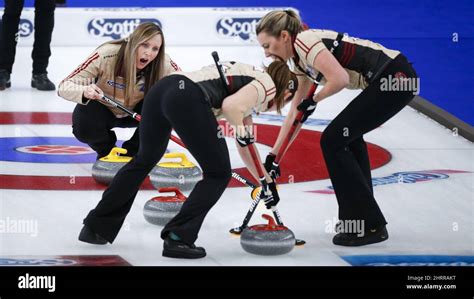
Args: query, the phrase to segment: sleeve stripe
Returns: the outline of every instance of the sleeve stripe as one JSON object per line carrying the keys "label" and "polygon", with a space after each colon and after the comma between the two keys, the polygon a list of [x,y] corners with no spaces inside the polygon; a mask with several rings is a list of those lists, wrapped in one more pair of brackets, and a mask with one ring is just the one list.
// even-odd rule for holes
{"label": "sleeve stripe", "polygon": [[295,40],[295,44],[301,48],[305,53],[309,52],[309,49],[304,42],[303,42],[299,39],[298,38]]}
{"label": "sleeve stripe", "polygon": [[276,87],[274,87],[272,88],[267,91],[266,92],[266,96],[268,96],[274,93],[276,93]]}
{"label": "sleeve stripe", "polygon": [[276,94],[276,91],[272,91],[272,92],[266,94],[266,97],[268,97],[274,94]]}
{"label": "sleeve stripe", "polygon": [[322,42],[320,41],[317,42],[311,46],[306,54],[306,57],[305,58],[307,59],[309,54],[314,47],[318,44]]}
{"label": "sleeve stripe", "polygon": [[80,72],[82,71],[89,66],[92,62],[98,58],[99,58],[99,54],[97,52],[93,55],[80,66],[68,76],[65,80],[69,79],[76,75]]}
{"label": "sleeve stripe", "polygon": [[274,87],[268,90],[266,89],[264,84],[262,82],[255,78],[254,80],[260,84],[263,88],[265,92],[265,99],[264,97],[263,102],[265,102],[268,96],[276,92],[276,88]]}

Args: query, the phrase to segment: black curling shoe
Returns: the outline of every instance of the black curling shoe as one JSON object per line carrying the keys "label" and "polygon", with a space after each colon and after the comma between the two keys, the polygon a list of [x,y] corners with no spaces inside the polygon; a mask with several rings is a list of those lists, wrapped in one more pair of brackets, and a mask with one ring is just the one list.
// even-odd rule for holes
{"label": "black curling shoe", "polygon": [[36,88],[39,90],[44,91],[51,91],[55,90],[55,86],[54,83],[49,80],[46,73],[42,73],[40,74],[33,74],[31,83],[31,87]]}
{"label": "black curling shoe", "polygon": [[92,244],[103,245],[108,243],[108,241],[103,238],[99,235],[91,230],[87,225],[84,225],[79,235],[79,240],[88,243]]}
{"label": "black curling shoe", "polygon": [[343,246],[361,246],[376,243],[382,242],[388,239],[388,232],[385,225],[375,229],[369,230],[365,232],[363,236],[359,236],[355,233],[339,233],[334,236],[333,240],[333,244]]}
{"label": "black curling shoe", "polygon": [[192,259],[202,258],[206,256],[206,250],[202,247],[197,247],[193,244],[194,245],[189,245],[181,241],[177,241],[173,240],[168,236],[164,241],[164,243],[162,255],[165,257],[175,258]]}

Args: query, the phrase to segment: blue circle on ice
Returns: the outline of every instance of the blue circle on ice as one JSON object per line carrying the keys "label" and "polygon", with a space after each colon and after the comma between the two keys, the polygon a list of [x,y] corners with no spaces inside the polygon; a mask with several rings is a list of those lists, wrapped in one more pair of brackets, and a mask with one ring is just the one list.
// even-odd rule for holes
{"label": "blue circle on ice", "polygon": [[96,158],[96,153],[89,148],[88,145],[82,143],[71,137],[8,137],[6,138],[0,138],[0,160],[5,161],[21,162],[40,163],[93,163]]}

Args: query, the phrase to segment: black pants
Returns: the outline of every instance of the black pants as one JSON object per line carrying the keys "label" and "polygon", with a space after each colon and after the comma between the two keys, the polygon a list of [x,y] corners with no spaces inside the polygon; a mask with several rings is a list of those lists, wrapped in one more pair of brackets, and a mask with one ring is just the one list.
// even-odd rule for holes
{"label": "black pants", "polygon": [[365,229],[372,229],[387,223],[373,195],[372,180],[367,146],[362,136],[381,125],[405,107],[414,97],[413,91],[382,91],[381,81],[402,73],[409,78],[417,78],[416,73],[404,56],[400,54],[397,58],[388,65],[381,76],[380,80],[371,84],[348,105],[328,126],[324,131],[321,138],[321,146],[326,164],[339,206],[339,219],[364,221]]}
{"label": "black pants", "polygon": [[[117,127],[128,128],[137,127],[139,123],[131,117],[118,118],[104,105],[92,99],[87,105],[82,105],[78,104],[73,111],[72,120],[73,134],[78,140],[89,145],[98,154],[98,158],[108,155],[111,149],[114,147],[117,140],[116,133],[110,129]],[[139,129],[137,129],[130,140],[124,142],[122,147],[128,150],[127,155],[133,156],[138,152],[139,142]],[[135,108],[135,112],[141,113],[143,102],[142,100]]]}
{"label": "black pants", "polygon": [[[32,54],[33,64],[33,74],[46,73],[50,55],[51,55],[50,45],[54,23],[55,0],[35,0],[34,38],[34,42]],[[5,0],[5,7],[2,22],[2,32],[0,42],[0,69],[4,69],[11,73],[15,57],[17,41],[17,35],[21,12],[23,11],[24,0]]]}
{"label": "black pants", "polygon": [[161,80],[151,88],[145,98],[140,129],[140,145],[138,154],[118,172],[95,209],[90,212],[83,222],[94,231],[110,242],[115,239],[132,205],[141,184],[151,170],[164,154],[168,144],[172,128],[176,131],[190,152],[198,162],[203,172],[203,179],[198,182],[183,205],[181,210],[162,230],[161,237],[165,238],[169,232],[173,232],[189,245],[194,243],[206,215],[222,194],[231,178],[231,169],[229,155],[225,139],[219,138],[218,129],[218,124],[200,88],[194,83],[183,76],[177,75],[171,75]]}

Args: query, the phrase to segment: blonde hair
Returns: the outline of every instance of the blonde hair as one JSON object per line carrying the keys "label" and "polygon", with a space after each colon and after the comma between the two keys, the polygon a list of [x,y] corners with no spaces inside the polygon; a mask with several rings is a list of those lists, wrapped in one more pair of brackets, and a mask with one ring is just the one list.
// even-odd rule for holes
{"label": "blonde hair", "polygon": [[[105,43],[106,44],[114,44],[121,45],[116,60],[114,70],[114,82],[117,76],[123,76],[125,81],[124,100],[125,105],[127,106],[133,97],[137,74],[136,69],[136,52],[139,46],[143,43],[156,35],[161,35],[162,39],[162,44],[159,50],[157,57],[147,65],[143,71],[145,79],[144,93],[146,94],[153,85],[164,76],[165,42],[165,40],[162,29],[156,23],[147,22],[139,25],[129,37],[122,39]],[[115,97],[115,86],[114,88],[114,99]]]}
{"label": "blonde hair", "polygon": [[290,71],[288,65],[284,62],[277,60],[271,63],[266,70],[266,71],[270,76],[275,85],[276,89],[276,95],[273,101],[276,106],[277,112],[281,114],[281,110],[285,104],[285,92],[288,88],[292,95],[289,100],[292,98],[298,87],[298,81],[296,75]]}
{"label": "blonde hair", "polygon": [[275,10],[266,14],[258,23],[256,29],[256,33],[257,35],[262,32],[264,32],[272,36],[276,37],[280,36],[281,32],[284,30],[288,31],[291,36],[295,36],[304,30],[304,26],[299,15],[295,11],[291,10]]}

